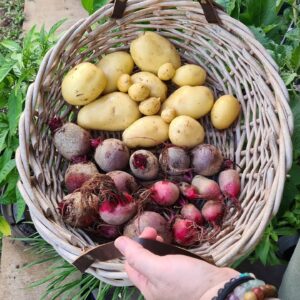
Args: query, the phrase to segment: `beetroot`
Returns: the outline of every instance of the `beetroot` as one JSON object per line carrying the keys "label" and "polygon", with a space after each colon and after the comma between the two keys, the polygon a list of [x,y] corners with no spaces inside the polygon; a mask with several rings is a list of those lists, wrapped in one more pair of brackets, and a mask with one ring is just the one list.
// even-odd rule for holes
{"label": "beetroot", "polygon": [[200,198],[198,192],[197,188],[192,185],[189,184],[185,182],[180,182],[179,184],[179,188],[182,195],[189,200],[194,200]]}
{"label": "beetroot", "polygon": [[138,188],[138,186],[133,176],[123,171],[113,171],[106,174],[113,179],[115,185],[119,192],[126,192],[130,194],[134,193]]}
{"label": "beetroot", "polygon": [[232,169],[229,169],[222,171],[219,175],[218,181],[222,192],[225,196],[233,200],[237,200],[238,197],[241,189],[240,178],[239,174],[236,170]]}
{"label": "beetroot", "polygon": [[130,168],[133,175],[140,179],[145,180],[151,180],[156,178],[158,174],[159,168],[158,160],[155,155],[151,152],[146,150],[138,150],[133,153],[130,158]]}
{"label": "beetroot", "polygon": [[94,175],[99,174],[99,173],[95,165],[91,162],[86,162],[88,163],[81,163],[70,165],[66,171],[65,176],[65,184],[68,191],[70,193],[79,188],[87,181],[93,177]]}
{"label": "beetroot", "polygon": [[184,204],[180,212],[184,219],[187,219],[193,221],[198,224],[201,225],[202,225],[204,220],[203,219],[202,215],[200,211],[195,205],[191,204]]}
{"label": "beetroot", "polygon": [[171,175],[181,175],[189,171],[190,163],[190,158],[189,156],[185,150],[179,147],[175,146],[170,146],[172,147],[167,147],[164,149],[162,151],[159,158],[159,162],[163,171],[168,174]]}
{"label": "beetroot", "polygon": [[153,200],[158,204],[162,206],[168,206],[172,205],[178,200],[179,196],[179,188],[173,183],[167,180],[163,180],[165,181],[159,181],[154,184],[151,188],[152,195],[151,195]]}
{"label": "beetroot", "polygon": [[192,181],[192,185],[197,189],[199,198],[207,199],[222,200],[223,200],[223,196],[220,190],[218,183],[213,180],[212,180],[200,175],[198,175],[194,177]]}
{"label": "beetroot", "polygon": [[99,219],[98,210],[99,204],[99,200],[97,196],[93,194],[87,195],[80,192],[75,192],[68,195],[63,198],[63,201],[58,204],[58,208],[61,215],[65,223],[75,227],[81,228],[85,228],[90,226]]}
{"label": "beetroot", "polygon": [[221,152],[215,146],[207,144],[203,144],[196,146],[192,151],[192,167],[194,168],[194,172],[200,175],[207,176],[211,176],[218,173],[222,167],[223,161],[224,160]]}
{"label": "beetroot", "polygon": [[121,234],[119,226],[112,225],[106,224],[99,224],[96,229],[94,233],[98,236],[103,237],[107,239],[114,239],[121,235]]}
{"label": "beetroot", "polygon": [[108,224],[113,225],[119,225],[123,224],[127,221],[135,214],[137,209],[137,205],[133,198],[128,194],[125,194],[126,197],[124,197],[118,202],[107,199],[103,201],[100,205],[99,209],[99,213],[102,220]]}
{"label": "beetroot", "polygon": [[149,211],[144,211],[141,215],[137,216],[126,225],[123,234],[131,238],[139,237],[139,235],[143,232],[146,227],[150,227],[154,228],[157,232],[159,236],[163,238],[164,242],[169,243],[171,242],[172,238],[170,227],[166,219],[159,214],[155,212]]}
{"label": "beetroot", "polygon": [[206,202],[202,208],[201,213],[202,211],[202,215],[207,222],[215,226],[220,222],[223,216],[224,212],[224,207],[222,202],[211,200],[210,200]]}
{"label": "beetroot", "polygon": [[128,164],[129,158],[129,150],[125,144],[121,141],[117,139],[108,139],[100,143],[96,150],[94,158],[99,167],[106,172],[125,169]]}
{"label": "beetroot", "polygon": [[58,152],[66,159],[70,160],[74,157],[85,155],[90,151],[90,141],[91,137],[89,132],[75,124],[71,123],[66,123],[56,131],[53,138],[53,142]]}
{"label": "beetroot", "polygon": [[192,245],[198,241],[198,232],[196,224],[193,221],[186,219],[177,218],[173,226],[173,237],[175,242],[180,245],[184,246],[188,246]]}

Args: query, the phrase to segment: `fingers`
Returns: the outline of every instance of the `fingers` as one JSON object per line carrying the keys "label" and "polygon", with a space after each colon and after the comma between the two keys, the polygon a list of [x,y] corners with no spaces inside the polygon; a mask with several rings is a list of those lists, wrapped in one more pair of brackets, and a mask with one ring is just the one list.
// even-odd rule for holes
{"label": "fingers", "polygon": [[126,262],[125,265],[125,270],[128,275],[129,278],[134,285],[142,292],[145,290],[148,281],[146,277],[134,269]]}
{"label": "fingers", "polygon": [[125,257],[128,264],[134,269],[146,277],[151,278],[155,273],[160,272],[160,266],[161,268],[160,259],[162,259],[158,256],[153,254],[147,250],[142,247],[141,245],[127,237],[122,236],[115,240],[115,245],[119,250]]}
{"label": "fingers", "polygon": [[146,227],[142,233],[141,233],[139,237],[142,238],[150,239],[154,239],[155,240],[157,236],[157,232],[154,228],[150,227]]}

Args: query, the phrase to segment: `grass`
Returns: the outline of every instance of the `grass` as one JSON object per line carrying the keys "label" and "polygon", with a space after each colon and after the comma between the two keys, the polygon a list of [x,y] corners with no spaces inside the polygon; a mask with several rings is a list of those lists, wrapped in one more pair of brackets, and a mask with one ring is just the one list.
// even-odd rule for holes
{"label": "grass", "polygon": [[0,41],[7,39],[11,39],[17,41],[21,39],[22,27],[23,22],[24,18],[24,11],[23,13],[24,5],[24,0],[0,0]]}

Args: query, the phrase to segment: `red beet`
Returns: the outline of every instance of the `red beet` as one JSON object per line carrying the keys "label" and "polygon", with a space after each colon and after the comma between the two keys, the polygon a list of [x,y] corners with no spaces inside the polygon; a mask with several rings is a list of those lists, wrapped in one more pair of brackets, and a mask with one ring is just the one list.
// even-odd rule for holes
{"label": "red beet", "polygon": [[75,192],[68,195],[63,198],[63,201],[58,204],[58,208],[61,215],[65,223],[75,227],[81,228],[85,228],[90,226],[99,219],[98,210],[99,204],[99,200],[97,196],[92,194],[88,196],[80,192]]}
{"label": "red beet", "polygon": [[192,185],[197,189],[199,196],[199,198],[207,199],[222,200],[224,199],[219,186],[218,183],[213,180],[212,180],[200,175],[198,175],[194,177],[192,181]]}
{"label": "red beet", "polygon": [[110,239],[114,239],[121,235],[120,229],[119,226],[112,225],[106,224],[101,224],[97,225],[96,229],[92,231],[96,236],[105,237],[103,238]]}
{"label": "red beet", "polygon": [[198,232],[196,224],[192,221],[187,219],[183,219],[177,218],[173,226],[173,233],[174,241],[178,244],[184,246],[188,246],[192,245],[198,241]]}
{"label": "red beet", "polygon": [[136,151],[131,155],[129,163],[130,163],[130,168],[133,175],[140,179],[145,180],[151,180],[156,178],[158,174],[159,168],[158,160],[155,155],[151,152],[146,150],[139,150],[137,151]]}
{"label": "red beet", "polygon": [[239,174],[236,170],[232,169],[228,169],[223,171],[219,174],[219,176],[218,181],[222,192],[225,196],[231,199],[237,199],[240,193],[241,186],[240,182],[240,178]]}
{"label": "red beet", "polygon": [[162,206],[168,206],[172,205],[178,200],[179,196],[179,188],[173,183],[167,180],[163,180],[165,181],[159,181],[154,184],[151,188],[152,194],[152,199],[158,204]]}
{"label": "red beet", "polygon": [[144,211],[140,216],[136,216],[132,221],[125,226],[123,235],[133,238],[138,237],[143,231],[146,227],[150,227],[155,228],[159,236],[161,236],[166,243],[170,243],[172,238],[170,227],[166,219],[159,214],[155,212],[149,211]]}
{"label": "red beet", "polygon": [[194,169],[195,173],[205,176],[211,176],[218,173],[222,167],[223,161],[224,160],[221,152],[215,146],[207,144],[203,144],[196,146],[192,151],[192,165]]}
{"label": "red beet", "polygon": [[206,202],[202,208],[201,213],[202,211],[202,215],[207,222],[215,226],[217,224],[220,222],[223,216],[224,212],[224,207],[222,202],[211,200],[210,200]]}
{"label": "red beet", "polygon": [[66,171],[65,176],[65,184],[68,191],[70,193],[79,188],[87,181],[97,174],[99,174],[99,173],[95,165],[91,162],[86,162],[88,163],[81,163],[70,165]]}
{"label": "red beet", "polygon": [[203,224],[203,220],[204,222],[202,215],[200,211],[195,205],[191,204],[186,204],[182,206],[181,212],[180,212],[184,219],[187,219],[193,221],[198,224],[200,225]]}
{"label": "red beet", "polygon": [[182,195],[189,200],[199,199],[200,198],[198,192],[197,188],[185,182],[180,182],[179,184],[179,188]]}
{"label": "red beet", "polygon": [[123,171],[113,171],[106,174],[113,179],[115,185],[119,192],[126,192],[130,194],[134,193],[138,188],[138,186],[133,176]]}

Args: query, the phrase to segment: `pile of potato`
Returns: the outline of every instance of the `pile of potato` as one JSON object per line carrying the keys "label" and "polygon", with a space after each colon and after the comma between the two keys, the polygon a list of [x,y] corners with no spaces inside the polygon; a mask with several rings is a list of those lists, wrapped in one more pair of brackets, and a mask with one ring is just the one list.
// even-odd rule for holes
{"label": "pile of potato", "polygon": [[[214,102],[214,95],[211,89],[203,85],[206,79],[206,71],[198,65],[190,64],[182,65],[180,56],[175,47],[165,38],[156,33],[148,31],[143,34],[133,41],[130,46],[130,54],[122,51],[115,52],[105,55],[96,65],[88,62],[81,63],[68,72],[62,83],[62,96],[70,104],[83,107],[79,110],[77,122],[80,127],[87,129],[113,131],[123,131],[123,140],[129,148],[144,147],[152,147],[169,140],[176,146],[191,148],[203,142],[206,133],[199,120],[199,119],[211,112],[211,122],[216,129],[223,130],[232,125],[239,115],[240,111],[240,105],[237,99],[231,95],[224,95]],[[172,93],[168,94],[168,87],[170,82],[178,88]],[[135,65],[141,70],[133,74]]]}

